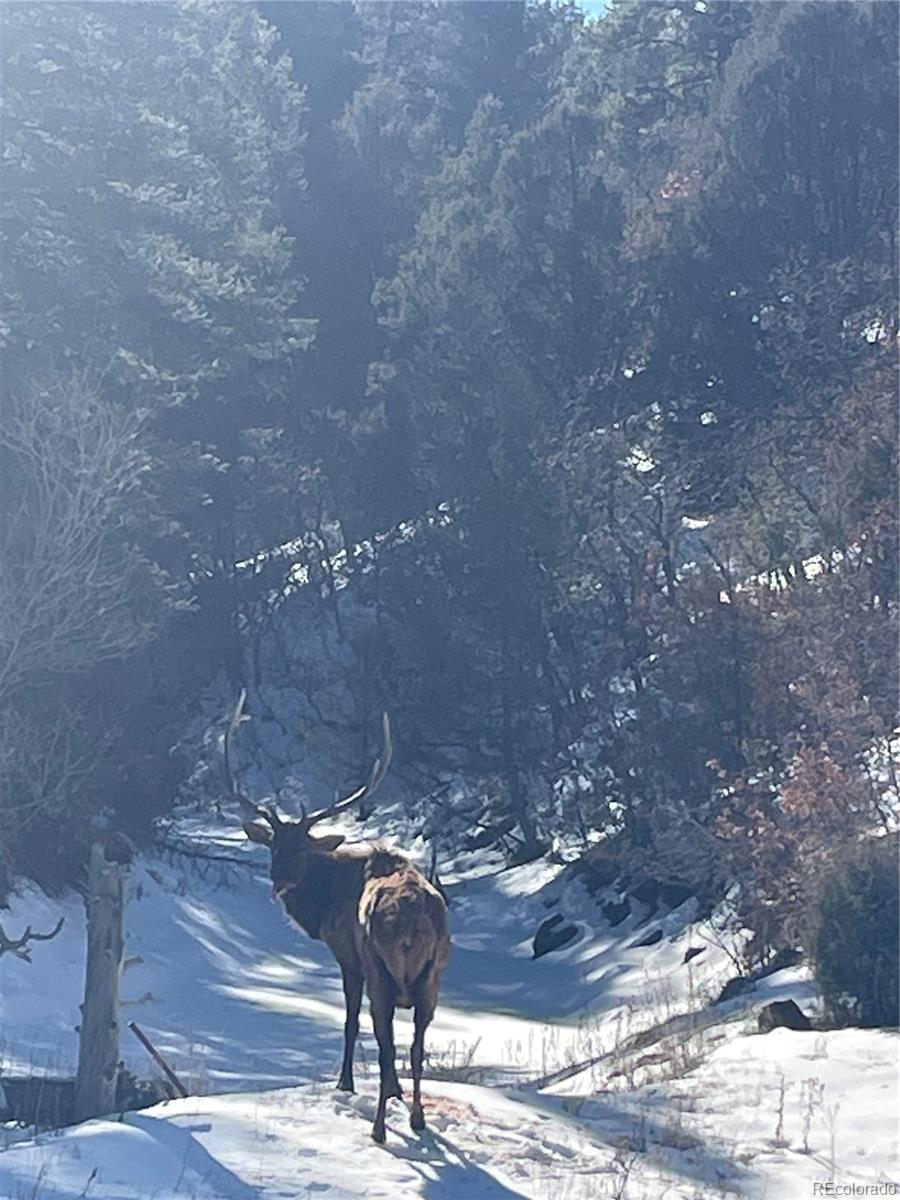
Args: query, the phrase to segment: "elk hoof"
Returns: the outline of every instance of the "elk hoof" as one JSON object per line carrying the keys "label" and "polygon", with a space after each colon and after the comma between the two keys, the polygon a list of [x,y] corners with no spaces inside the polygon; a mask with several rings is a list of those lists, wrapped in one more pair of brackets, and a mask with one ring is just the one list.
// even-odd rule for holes
{"label": "elk hoof", "polygon": [[384,1144],[386,1139],[384,1123],[376,1123],[372,1129],[372,1140],[379,1144]]}
{"label": "elk hoof", "polygon": [[355,1090],[352,1078],[342,1076],[336,1084],[336,1090],[344,1092],[353,1093],[356,1091]]}
{"label": "elk hoof", "polygon": [[425,1119],[421,1107],[413,1108],[410,1118],[410,1126],[413,1131],[419,1132],[425,1129]]}

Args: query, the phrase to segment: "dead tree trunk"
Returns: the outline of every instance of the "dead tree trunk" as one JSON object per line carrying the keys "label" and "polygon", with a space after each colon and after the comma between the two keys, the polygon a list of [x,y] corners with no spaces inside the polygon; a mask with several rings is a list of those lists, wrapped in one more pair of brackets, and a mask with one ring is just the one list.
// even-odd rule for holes
{"label": "dead tree trunk", "polygon": [[87,949],[84,999],[80,1032],[78,1065],[75,1094],[75,1117],[78,1122],[114,1111],[120,1046],[120,985],[124,946],[123,921],[123,883],[121,865],[106,859],[103,845],[97,842],[91,848],[88,888],[85,902],[87,914]]}

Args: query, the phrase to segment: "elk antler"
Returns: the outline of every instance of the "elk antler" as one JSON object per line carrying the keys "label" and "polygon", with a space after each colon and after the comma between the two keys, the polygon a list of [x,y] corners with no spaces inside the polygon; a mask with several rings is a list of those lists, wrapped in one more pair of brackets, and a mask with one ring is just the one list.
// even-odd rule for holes
{"label": "elk antler", "polygon": [[246,696],[246,689],[242,689],[234,712],[229,721],[223,741],[222,765],[225,778],[231,795],[238,803],[241,809],[248,815],[261,818],[267,822],[275,829],[282,823],[274,806],[261,807],[254,804],[242,793],[235,781],[231,767],[231,754],[234,735],[241,724],[251,718],[244,711]]}
{"label": "elk antler", "polygon": [[31,951],[30,942],[51,940],[59,933],[63,926],[65,918],[61,917],[52,931],[48,933],[38,933],[33,931],[30,925],[26,927],[24,934],[19,939],[10,939],[0,925],[0,956],[7,951],[26,961],[31,962]]}
{"label": "elk antler", "polygon": [[384,779],[391,761],[393,750],[390,723],[388,714],[384,712],[382,721],[383,741],[382,751],[373,764],[368,782],[343,799],[336,801],[330,806],[304,817],[303,824],[307,829],[317,822],[335,816],[374,792]]}

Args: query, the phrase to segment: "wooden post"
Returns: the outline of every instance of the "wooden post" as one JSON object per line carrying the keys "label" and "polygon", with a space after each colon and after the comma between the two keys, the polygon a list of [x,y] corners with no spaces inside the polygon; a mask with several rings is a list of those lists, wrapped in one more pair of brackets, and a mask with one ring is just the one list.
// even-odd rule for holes
{"label": "wooden post", "polygon": [[78,1064],[75,1092],[75,1120],[82,1121],[114,1111],[120,1046],[120,983],[124,953],[122,867],[106,859],[103,844],[97,842],[91,847],[88,888],[85,900],[87,916],[87,947],[84,1000],[80,1030]]}

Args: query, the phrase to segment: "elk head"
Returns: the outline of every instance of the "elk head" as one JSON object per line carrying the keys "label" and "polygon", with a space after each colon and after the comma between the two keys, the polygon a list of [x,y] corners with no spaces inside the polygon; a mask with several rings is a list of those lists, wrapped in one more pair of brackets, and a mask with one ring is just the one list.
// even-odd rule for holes
{"label": "elk head", "polygon": [[274,890],[279,899],[301,883],[309,868],[312,856],[330,853],[339,847],[345,839],[342,835],[315,836],[310,832],[315,824],[343,812],[376,790],[386,775],[392,756],[392,744],[389,717],[383,714],[383,746],[371,769],[369,780],[349,795],[324,808],[308,814],[304,810],[299,820],[282,817],[274,805],[257,806],[246,798],[236,785],[231,766],[233,740],[237,729],[248,718],[244,712],[246,693],[244,689],[229,723],[224,740],[223,767],[230,792],[245,814],[253,818],[243,824],[244,832],[251,841],[268,846],[271,852],[271,874]]}

